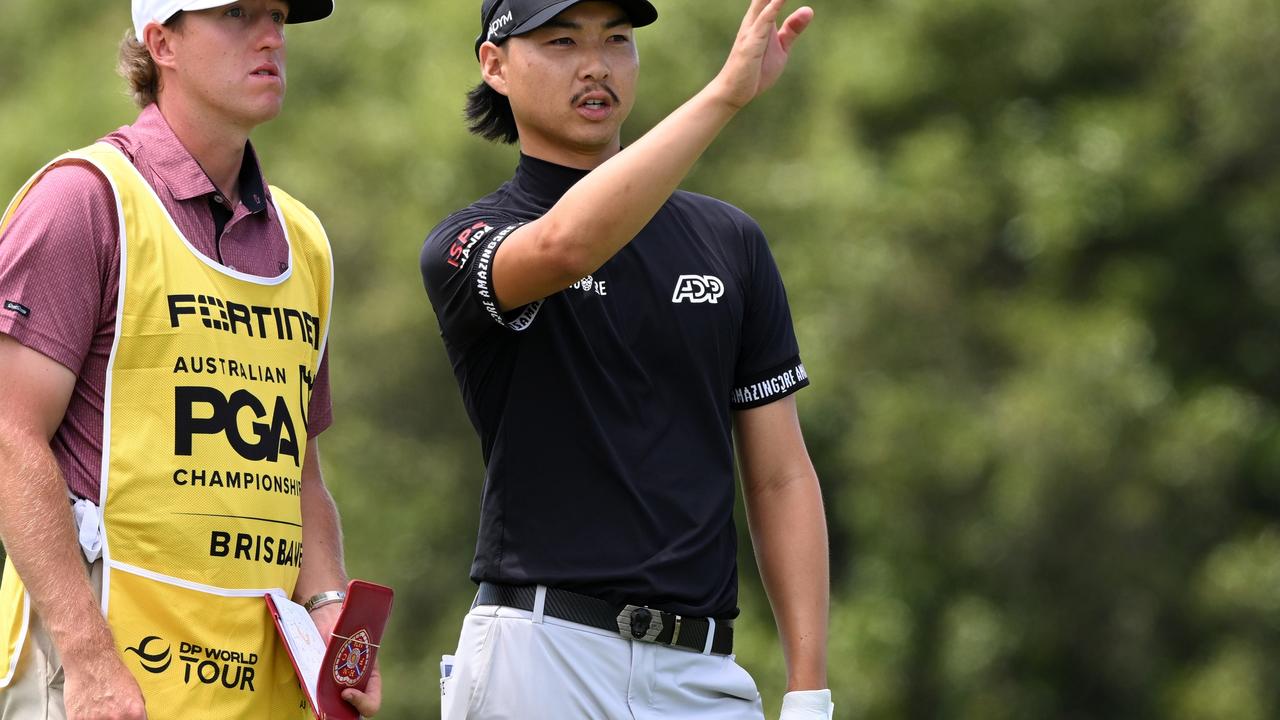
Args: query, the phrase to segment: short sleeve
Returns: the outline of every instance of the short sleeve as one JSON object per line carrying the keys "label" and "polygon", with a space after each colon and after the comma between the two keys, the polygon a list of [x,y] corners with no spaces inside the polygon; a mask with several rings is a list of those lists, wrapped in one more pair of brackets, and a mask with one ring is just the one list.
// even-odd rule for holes
{"label": "short sleeve", "polygon": [[421,253],[420,266],[425,287],[446,340],[458,347],[468,347],[496,328],[520,333],[531,326],[542,304],[540,300],[506,313],[501,312],[491,284],[493,258],[504,241],[524,223],[513,219],[472,214],[454,215],[436,228],[428,236]]}
{"label": "short sleeve", "polygon": [[741,340],[735,370],[731,405],[734,410],[743,410],[768,404],[793,393],[809,384],[808,376],[800,357],[788,301],[781,276],[763,233],[752,221],[744,230],[750,271]]}
{"label": "short sleeve", "polygon": [[12,221],[0,236],[0,331],[26,346],[79,373],[101,323],[113,320],[115,300],[119,269],[118,222],[114,193],[105,177],[85,164],[71,163],[52,168],[32,188],[17,209]]}
{"label": "short sleeve", "polygon": [[316,437],[326,430],[333,422],[333,416],[330,383],[329,364],[329,352],[326,344],[317,372],[308,407],[307,420],[307,429],[309,437]]}

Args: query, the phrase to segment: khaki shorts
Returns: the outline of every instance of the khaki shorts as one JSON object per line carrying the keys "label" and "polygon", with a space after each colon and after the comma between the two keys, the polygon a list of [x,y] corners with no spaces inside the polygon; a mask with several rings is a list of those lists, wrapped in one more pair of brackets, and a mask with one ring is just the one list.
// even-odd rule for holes
{"label": "khaki shorts", "polygon": [[[64,675],[61,660],[49,634],[45,629],[38,614],[32,610],[28,633],[13,680],[8,688],[0,689],[0,720],[67,720],[63,696],[64,688]],[[93,591],[97,598],[101,595],[102,564],[100,560],[87,567]]]}

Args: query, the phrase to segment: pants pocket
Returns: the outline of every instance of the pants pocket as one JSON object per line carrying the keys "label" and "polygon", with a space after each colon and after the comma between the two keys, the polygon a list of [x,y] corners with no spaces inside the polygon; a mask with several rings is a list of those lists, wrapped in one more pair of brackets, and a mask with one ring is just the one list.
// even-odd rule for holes
{"label": "pants pocket", "polygon": [[691,707],[696,707],[703,703],[713,704],[731,698],[752,703],[759,702],[759,693],[755,682],[747,671],[736,663],[733,657],[707,656],[672,650],[664,654],[665,683],[673,690],[669,698],[678,708],[680,703],[692,703]]}
{"label": "pants pocket", "polygon": [[495,618],[469,614],[465,618],[455,654],[441,657],[441,720],[465,720],[472,711],[472,706],[487,663],[488,641],[495,625]]}
{"label": "pants pocket", "polygon": [[443,655],[441,661],[440,693],[441,703],[441,720],[447,720],[450,716],[453,700],[456,696],[456,676],[454,672],[456,659],[454,655]]}

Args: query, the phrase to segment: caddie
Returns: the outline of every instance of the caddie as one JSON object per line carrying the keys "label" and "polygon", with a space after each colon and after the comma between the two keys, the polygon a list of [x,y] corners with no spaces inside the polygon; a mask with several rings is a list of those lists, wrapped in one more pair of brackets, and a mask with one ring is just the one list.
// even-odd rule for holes
{"label": "caddie", "polygon": [[[265,181],[249,133],[281,112],[286,86],[286,24],[319,20],[333,13],[333,0],[132,0],[132,25],[121,44],[119,66],[141,111],[134,123],[50,162],[19,190],[0,222],[0,536],[8,554],[0,595],[0,719],[62,719],[306,718],[311,716],[289,660],[277,638],[262,595],[274,591],[308,604],[323,635],[334,626],[345,581],[338,513],[320,474],[318,436],[332,421],[326,352],[333,281],[330,245],[319,220],[305,205]],[[350,690],[343,696],[367,717],[379,709],[381,690],[376,671],[366,694]]]}

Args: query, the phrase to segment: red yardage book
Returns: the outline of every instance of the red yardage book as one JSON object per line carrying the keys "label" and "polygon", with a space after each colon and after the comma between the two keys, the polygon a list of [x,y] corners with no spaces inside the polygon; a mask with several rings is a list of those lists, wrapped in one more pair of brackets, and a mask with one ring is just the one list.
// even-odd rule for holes
{"label": "red yardage book", "polygon": [[323,640],[306,610],[281,594],[267,594],[266,600],[279,634],[318,720],[360,720],[356,709],[341,698],[342,691],[350,687],[363,691],[367,685],[391,610],[394,594],[392,588],[354,579],[349,584],[339,617],[330,638]]}

